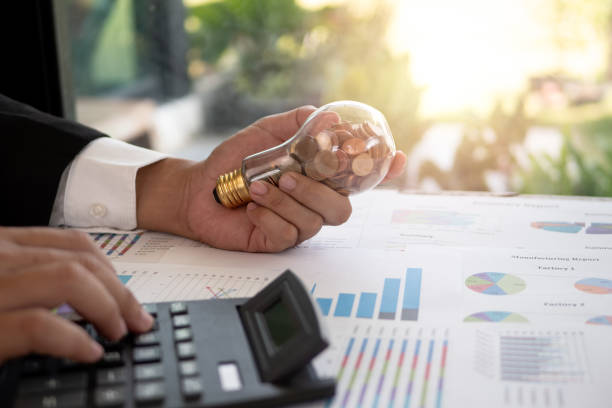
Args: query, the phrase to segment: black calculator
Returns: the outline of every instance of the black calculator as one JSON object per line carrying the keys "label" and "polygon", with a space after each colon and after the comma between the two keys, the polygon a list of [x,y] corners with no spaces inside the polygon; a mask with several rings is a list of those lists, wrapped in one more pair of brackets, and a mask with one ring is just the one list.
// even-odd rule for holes
{"label": "black calculator", "polygon": [[82,364],[63,359],[34,355],[10,361],[0,368],[0,400],[3,406],[19,408],[126,407],[235,407],[273,406],[332,397],[335,389],[334,378],[320,378],[310,361],[330,344],[318,310],[301,282],[291,271],[287,270],[252,298],[220,299],[150,304],[144,305],[155,318],[154,328],[148,333],[127,336],[117,343],[103,339],[91,324],[81,321],[77,322],[104,346],[105,352],[100,361],[93,364]]}

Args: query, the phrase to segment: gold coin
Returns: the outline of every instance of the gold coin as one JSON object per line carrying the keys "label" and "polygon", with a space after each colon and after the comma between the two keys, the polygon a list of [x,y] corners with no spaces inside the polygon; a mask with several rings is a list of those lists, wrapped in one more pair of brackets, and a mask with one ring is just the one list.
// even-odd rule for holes
{"label": "gold coin", "polygon": [[374,166],[374,162],[368,153],[363,153],[353,158],[351,166],[353,173],[359,176],[365,176],[369,174],[372,170]]}
{"label": "gold coin", "polygon": [[376,137],[382,137],[383,133],[381,129],[377,126],[365,120],[362,124],[363,129],[371,136]]}
{"label": "gold coin", "polygon": [[281,167],[284,173],[290,171],[298,173],[302,173],[302,167],[300,163],[293,157],[292,158],[291,156],[286,158],[286,160],[282,163]]}
{"label": "gold coin", "polygon": [[366,146],[365,141],[359,138],[354,137],[347,140],[342,144],[342,150],[348,154],[352,156],[358,155],[362,153],[366,150]]}
{"label": "gold coin", "polygon": [[339,164],[339,160],[335,153],[328,150],[319,151],[313,160],[313,162],[318,173],[326,178],[333,176],[337,172]]}
{"label": "gold coin", "polygon": [[316,181],[320,181],[325,179],[326,177],[319,173],[314,163],[314,161],[311,161],[305,164],[305,174],[312,179]]}
{"label": "gold coin", "polygon": [[353,137],[352,133],[343,129],[339,129],[334,131],[334,133],[337,139],[337,145],[342,146],[345,142]]}
{"label": "gold coin", "polygon": [[305,162],[312,160],[315,156],[319,149],[317,143],[315,139],[309,136],[303,136],[297,143],[293,145],[293,153],[300,161]]}
{"label": "gold coin", "polygon": [[344,130],[349,132],[352,131],[352,124],[348,122],[344,121],[336,124],[331,128],[335,131],[338,130]]}
{"label": "gold coin", "polygon": [[[332,146],[332,139],[329,132],[325,131],[323,131],[318,133],[315,137],[315,139],[318,145],[319,150],[331,150]],[[332,131],[331,135],[335,135]]]}
{"label": "gold coin", "polygon": [[339,149],[334,151],[338,159],[338,166],[337,173],[340,173],[346,170],[348,166],[350,161],[350,157],[342,150]]}

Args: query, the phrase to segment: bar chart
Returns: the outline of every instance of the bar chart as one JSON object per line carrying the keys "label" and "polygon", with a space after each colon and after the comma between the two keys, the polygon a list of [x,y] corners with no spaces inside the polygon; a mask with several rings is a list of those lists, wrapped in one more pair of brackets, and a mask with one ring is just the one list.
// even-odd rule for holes
{"label": "bar chart", "polygon": [[499,339],[500,351],[500,364],[501,380],[508,381],[538,383],[584,383],[589,381],[589,372],[584,341],[584,336],[582,332],[524,333],[511,332],[502,334]]}
{"label": "bar chart", "polygon": [[127,254],[142,237],[142,233],[126,233],[122,234],[112,233],[91,233],[90,235],[101,251],[107,256],[113,258],[121,257]]}
{"label": "bar chart", "polygon": [[360,328],[345,338],[343,342],[338,346],[339,362],[336,373],[337,389],[335,397],[327,402],[326,407],[420,407],[442,407],[444,400],[446,363],[449,345],[448,330],[429,330],[407,331],[403,333],[399,330],[391,329],[391,334],[385,329],[379,331]]}
{"label": "bar chart", "polygon": [[[382,290],[377,291],[363,291],[358,293],[348,292],[340,292],[334,297],[314,297],[323,315],[343,318],[354,317],[362,319],[417,321],[419,314],[422,273],[422,268],[408,268],[405,272],[402,285],[402,279],[389,277],[381,279]],[[311,294],[315,296],[316,282],[311,289]],[[375,311],[378,303],[378,312]]]}

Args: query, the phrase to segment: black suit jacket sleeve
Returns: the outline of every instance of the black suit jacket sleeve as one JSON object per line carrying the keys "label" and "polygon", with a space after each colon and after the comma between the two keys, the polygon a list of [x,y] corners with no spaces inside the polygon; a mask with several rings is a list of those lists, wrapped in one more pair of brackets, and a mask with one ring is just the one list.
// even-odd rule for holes
{"label": "black suit jacket sleeve", "polygon": [[23,104],[0,95],[0,138],[2,142],[1,148],[0,181],[0,224],[5,226],[48,225],[58,186],[63,172],[73,159],[89,142],[104,135],[92,129],[74,122],[49,115]]}

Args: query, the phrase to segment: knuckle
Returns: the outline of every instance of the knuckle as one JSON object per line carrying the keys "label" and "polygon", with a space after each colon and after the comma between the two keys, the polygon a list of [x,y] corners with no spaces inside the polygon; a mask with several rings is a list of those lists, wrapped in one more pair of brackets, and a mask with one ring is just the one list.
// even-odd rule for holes
{"label": "knuckle", "polygon": [[272,208],[280,208],[284,205],[285,199],[285,198],[284,194],[278,192],[274,192],[276,193],[270,195],[269,206]]}
{"label": "knuckle", "polygon": [[34,308],[26,311],[22,316],[20,323],[20,329],[22,333],[24,333],[25,337],[31,340],[35,340],[46,334],[45,333],[46,322],[48,318],[48,312],[41,308]]}
{"label": "knuckle", "polygon": [[346,204],[342,206],[332,215],[328,221],[330,225],[340,225],[346,222],[349,218],[352,212],[352,208],[350,202],[346,199]]}
{"label": "knuckle", "polygon": [[66,284],[70,284],[79,281],[83,278],[83,269],[80,263],[76,260],[73,260],[62,263],[58,270],[57,269],[58,278],[62,280]]}
{"label": "knuckle", "polygon": [[297,228],[292,225],[289,225],[283,229],[282,237],[284,238],[284,241],[292,244],[296,242],[297,241],[298,233]]}
{"label": "knuckle", "polygon": [[312,222],[309,223],[309,236],[312,236],[319,232],[323,225],[323,219],[320,215],[316,214],[313,218]]}

